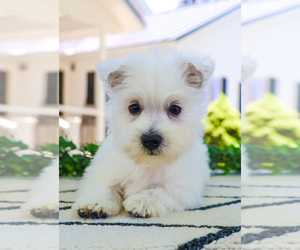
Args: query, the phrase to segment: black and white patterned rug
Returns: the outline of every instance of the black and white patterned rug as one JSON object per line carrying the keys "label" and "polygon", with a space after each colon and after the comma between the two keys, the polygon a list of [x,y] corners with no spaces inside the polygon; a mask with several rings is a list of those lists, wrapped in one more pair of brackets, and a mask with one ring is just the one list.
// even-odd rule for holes
{"label": "black and white patterned rug", "polygon": [[19,208],[28,200],[27,191],[31,188],[34,180],[29,178],[25,179],[0,178],[0,249],[11,250],[18,250],[27,249],[34,250],[47,249],[59,249],[59,221],[54,219],[43,220],[32,216],[29,212],[25,212]]}
{"label": "black and white patterned rug", "polygon": [[72,179],[61,179],[60,184],[60,220],[41,220],[21,211],[20,207],[27,199],[26,192],[32,185],[33,179],[1,179],[0,192],[0,249],[154,249],[253,249],[257,250],[266,249],[274,250],[281,249],[300,249],[300,176],[293,176],[251,176],[242,188],[242,198],[239,176],[212,176],[206,187],[204,195],[206,206],[201,208],[180,213],[172,213],[162,218],[151,218],[147,219],[133,218],[124,212],[118,216],[99,220],[83,220],[69,210],[75,199],[75,190],[78,184],[78,180]]}
{"label": "black and white patterned rug", "polygon": [[2,184],[0,190],[0,249],[103,249],[221,249],[240,249],[241,240],[240,213],[241,209],[240,186],[240,176],[212,176],[206,187],[204,198],[206,203],[205,207],[179,213],[172,213],[165,217],[144,219],[131,217],[124,212],[115,217],[95,220],[84,220],[69,210],[75,199],[75,190],[78,184],[78,180],[72,179],[61,179],[60,184],[60,220],[41,220],[21,211],[20,207],[27,199],[26,192],[31,186],[33,180],[29,179],[16,180],[12,179],[1,179]]}
{"label": "black and white patterned rug", "polygon": [[196,209],[179,213],[173,213],[161,218],[151,218],[145,219],[132,217],[123,211],[119,216],[97,220],[90,219],[86,220],[78,217],[70,208],[75,199],[75,190],[78,184],[78,180],[72,180],[62,179],[60,183],[60,249],[221,249],[240,249],[240,208],[241,204],[240,193],[240,176],[212,176],[206,187],[204,198],[206,206]]}
{"label": "black and white patterned rug", "polygon": [[286,250],[291,249],[300,250],[300,176],[283,175],[275,176],[262,176],[250,176],[247,181],[242,187],[242,242],[242,249],[253,249],[258,250],[262,249],[269,250],[273,250],[282,249]]}

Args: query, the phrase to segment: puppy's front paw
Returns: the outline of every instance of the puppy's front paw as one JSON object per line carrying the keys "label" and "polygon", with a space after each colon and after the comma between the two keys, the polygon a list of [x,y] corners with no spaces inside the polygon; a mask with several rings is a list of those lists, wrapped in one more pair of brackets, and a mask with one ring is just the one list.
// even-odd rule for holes
{"label": "puppy's front paw", "polygon": [[129,196],[123,203],[123,205],[126,211],[131,215],[138,218],[146,218],[163,216],[164,215],[168,212],[166,208],[163,203],[159,199],[143,194],[135,194],[137,195]]}
{"label": "puppy's front paw", "polygon": [[56,201],[56,196],[52,197],[45,195],[46,196],[41,195],[43,196],[35,196],[29,199],[26,203],[21,206],[21,210],[29,212],[29,213],[35,217],[43,219],[58,219],[59,217],[58,200],[58,196]]}
{"label": "puppy's front paw", "polygon": [[115,202],[108,200],[101,200],[101,197],[98,202],[87,202],[84,204],[80,205],[75,203],[73,206],[73,209],[76,209],[79,216],[85,219],[90,219],[88,218],[94,219],[105,218],[108,216],[114,216],[118,214],[120,210],[120,209],[119,205]]}
{"label": "puppy's front paw", "polygon": [[102,190],[98,192],[93,192],[90,194],[84,195],[79,198],[72,207],[72,209],[76,211],[79,216],[85,219],[94,219],[105,218],[108,216],[114,216],[118,214],[120,210],[121,204],[120,197],[115,195],[115,196],[111,193],[108,191]]}
{"label": "puppy's front paw", "polygon": [[31,215],[32,215],[38,218],[45,219],[58,219],[59,217],[59,212],[58,210],[54,210],[45,208],[35,208],[37,209],[33,209],[30,211]]}
{"label": "puppy's front paw", "polygon": [[85,208],[81,208],[77,210],[77,214],[81,217],[85,219],[89,219],[90,218],[94,219],[105,218],[107,217],[107,214],[103,208],[97,208],[97,206],[95,203],[95,207],[93,209]]}

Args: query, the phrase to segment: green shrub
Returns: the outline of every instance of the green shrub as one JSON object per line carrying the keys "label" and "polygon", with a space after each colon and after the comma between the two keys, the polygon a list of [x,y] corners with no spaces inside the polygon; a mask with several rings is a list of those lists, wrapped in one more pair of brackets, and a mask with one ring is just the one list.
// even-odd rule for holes
{"label": "green shrub", "polygon": [[248,156],[248,165],[250,169],[254,170],[258,170],[263,169],[272,171],[274,175],[280,173],[283,171],[287,171],[291,173],[294,172],[300,172],[300,164],[299,166],[300,158],[300,142],[298,142],[298,147],[291,147],[287,145],[276,146],[270,147],[264,147],[253,145],[245,144]]}
{"label": "green shrub", "polygon": [[291,147],[296,147],[300,146],[295,142],[300,140],[300,124],[299,113],[296,111],[286,109],[275,95],[268,93],[262,100],[251,103],[246,109],[245,117],[243,125],[243,143],[265,147],[272,147],[285,145]]}
{"label": "green shrub", "polygon": [[253,170],[260,170],[262,169],[271,171],[275,174],[281,173],[282,171],[295,172],[295,171],[300,172],[300,121],[298,112],[285,108],[279,99],[273,94],[269,93],[264,96],[263,99],[252,103],[247,106],[243,126],[242,136],[248,157],[248,167]]}
{"label": "green shrub", "polygon": [[224,93],[221,93],[218,99],[210,104],[208,108],[208,117],[204,121],[206,124],[206,128],[205,141],[211,145],[222,147],[238,147],[240,146],[239,142],[241,141],[241,125],[240,112],[234,109],[230,103],[228,99]]}
{"label": "green shrub", "polygon": [[2,135],[0,138],[0,176],[25,177],[33,177],[38,176],[42,169],[47,166],[51,163],[52,159],[46,151],[50,152],[55,156],[58,152],[58,144],[47,144],[41,147],[41,150],[35,150],[34,154],[23,154],[22,151],[30,148],[21,141],[16,141],[10,140]]}
{"label": "green shrub", "polygon": [[95,154],[99,147],[98,145],[91,143],[85,145],[83,150],[77,149],[76,145],[71,141],[69,141],[60,136],[59,139],[59,172],[60,176],[69,177],[80,177],[83,175],[85,168],[89,165],[92,158]]}
{"label": "green shrub", "polygon": [[207,144],[210,161],[209,164],[211,169],[214,170],[220,170],[224,171],[224,174],[233,173],[240,173],[241,171],[241,153],[240,142],[238,147],[232,145],[225,147],[220,147],[213,145]]}

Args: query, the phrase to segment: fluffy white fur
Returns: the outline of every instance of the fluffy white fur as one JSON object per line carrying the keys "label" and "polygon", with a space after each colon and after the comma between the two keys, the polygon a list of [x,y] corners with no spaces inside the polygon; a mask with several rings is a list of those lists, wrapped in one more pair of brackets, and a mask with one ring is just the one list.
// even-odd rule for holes
{"label": "fluffy white fur", "polygon": [[46,167],[35,181],[31,190],[27,193],[29,200],[21,206],[22,210],[30,212],[33,216],[44,218],[58,218],[59,204],[59,161],[57,157],[48,167]]}
{"label": "fluffy white fur", "polygon": [[[81,217],[90,218],[92,213],[96,211],[96,217],[117,215],[123,207],[131,214],[139,217],[162,216],[169,212],[199,207],[203,205],[202,196],[204,184],[209,179],[209,173],[207,149],[203,142],[204,129],[200,120],[205,117],[207,104],[206,81],[212,74],[214,69],[214,62],[208,57],[193,51],[183,52],[173,49],[159,50],[155,49],[144,53],[138,53],[128,54],[125,58],[111,59],[97,65],[98,73],[104,84],[104,88],[109,98],[106,109],[108,117],[109,134],[101,146],[90,166],[86,170],[79,187],[77,200],[72,207]],[[154,131],[162,136],[163,140],[158,152],[155,156],[147,154],[141,144],[141,136],[150,131]],[[142,108],[142,112],[138,115],[131,115],[128,108],[132,101],[138,102]],[[177,117],[173,117],[168,114],[168,108],[173,103],[180,106],[182,111]]]}
{"label": "fluffy white fur", "polygon": [[257,68],[257,62],[253,58],[243,55],[241,61],[241,79],[242,83],[252,76]]}

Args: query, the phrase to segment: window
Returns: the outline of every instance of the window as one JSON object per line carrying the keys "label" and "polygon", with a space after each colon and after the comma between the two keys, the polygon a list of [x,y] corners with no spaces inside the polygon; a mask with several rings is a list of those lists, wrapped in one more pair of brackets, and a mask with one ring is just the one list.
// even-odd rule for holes
{"label": "window", "polygon": [[242,100],[242,86],[240,82],[239,85],[239,110],[241,114]]}
{"label": "window", "polygon": [[298,83],[298,112],[300,112],[300,83]]}
{"label": "window", "polygon": [[47,76],[47,95],[46,104],[57,104],[57,99],[58,94],[57,85],[57,79],[58,75],[55,71],[55,73],[48,73]]}
{"label": "window", "polygon": [[219,97],[220,93],[221,89],[220,91],[220,82],[218,78],[212,78],[211,81],[211,101],[215,100]]}
{"label": "window", "polygon": [[275,94],[276,90],[276,80],[274,78],[270,78],[270,92],[274,94]]}
{"label": "window", "polygon": [[227,79],[226,78],[222,78],[222,91],[225,95],[227,91]]}
{"label": "window", "polygon": [[89,72],[87,76],[87,99],[86,104],[89,105],[94,105],[95,103],[94,97],[95,87],[94,81],[95,77],[95,73],[93,72]]}
{"label": "window", "polygon": [[6,73],[4,72],[0,72],[0,104],[5,104],[6,102]]}
{"label": "window", "polygon": [[[6,73],[4,72],[0,72],[0,104],[6,104],[6,77]],[[1,112],[0,115],[4,115],[6,114]]]}
{"label": "window", "polygon": [[59,74],[59,104],[63,104],[63,72],[60,71]]}

